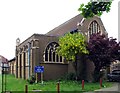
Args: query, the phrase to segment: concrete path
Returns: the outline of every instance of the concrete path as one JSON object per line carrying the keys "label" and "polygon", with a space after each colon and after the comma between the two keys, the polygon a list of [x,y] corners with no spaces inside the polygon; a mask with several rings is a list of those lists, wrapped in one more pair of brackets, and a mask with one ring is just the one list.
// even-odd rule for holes
{"label": "concrete path", "polygon": [[113,86],[109,88],[105,88],[93,91],[95,92],[93,93],[120,93],[120,83],[117,83],[113,84]]}
{"label": "concrete path", "polygon": [[97,90],[96,90],[93,92],[83,92],[86,93],[120,93],[120,83],[114,83],[112,87],[108,88],[104,88]]}

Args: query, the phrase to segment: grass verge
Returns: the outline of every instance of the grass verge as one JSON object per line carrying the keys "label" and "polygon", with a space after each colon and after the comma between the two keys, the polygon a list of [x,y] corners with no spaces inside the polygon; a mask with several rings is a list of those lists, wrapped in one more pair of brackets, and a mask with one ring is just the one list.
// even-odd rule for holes
{"label": "grass verge", "polygon": [[[30,85],[26,80],[18,79],[17,79],[12,75],[7,75],[6,78],[7,76],[6,83],[6,87],[7,91],[23,91],[25,90],[25,86],[27,83],[28,87],[28,90],[31,91],[35,90],[50,91],[56,91],[57,89],[57,81],[44,81],[44,82],[43,84],[39,83]],[[93,91],[99,89],[100,89],[99,81],[98,83],[91,83],[85,82],[84,89],[82,89],[82,86],[81,81],[61,81],[60,84],[60,91],[64,91],[62,92],[67,91],[65,92],[70,91],[79,91],[84,92]],[[103,84],[105,87],[109,87],[113,85],[112,84],[111,82],[105,82],[104,80]]]}

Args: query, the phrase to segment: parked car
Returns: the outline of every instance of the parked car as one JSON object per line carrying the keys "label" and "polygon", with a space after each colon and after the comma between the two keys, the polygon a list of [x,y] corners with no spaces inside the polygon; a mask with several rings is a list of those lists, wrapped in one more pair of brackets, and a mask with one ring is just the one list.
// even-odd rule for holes
{"label": "parked car", "polygon": [[120,83],[120,70],[113,70],[112,73],[108,74],[107,77],[109,81],[117,81],[118,82],[119,81]]}

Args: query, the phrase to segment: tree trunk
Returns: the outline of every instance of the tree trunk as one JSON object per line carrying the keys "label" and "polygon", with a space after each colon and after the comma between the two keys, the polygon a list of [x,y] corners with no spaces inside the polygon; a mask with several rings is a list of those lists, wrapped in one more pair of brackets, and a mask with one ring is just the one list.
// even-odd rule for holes
{"label": "tree trunk", "polygon": [[77,82],[78,79],[78,67],[77,58],[77,54],[75,57],[75,62],[74,60],[73,65],[75,72],[75,78]]}
{"label": "tree trunk", "polygon": [[93,76],[94,80],[94,82],[98,82],[99,81],[101,77],[100,72],[100,68],[99,67],[95,67]]}
{"label": "tree trunk", "polygon": [[85,67],[86,64],[84,62],[84,55],[76,55],[74,65],[74,66],[76,77],[77,82],[79,80],[83,80],[84,79],[85,81],[85,73],[86,75],[85,70],[86,72]]}

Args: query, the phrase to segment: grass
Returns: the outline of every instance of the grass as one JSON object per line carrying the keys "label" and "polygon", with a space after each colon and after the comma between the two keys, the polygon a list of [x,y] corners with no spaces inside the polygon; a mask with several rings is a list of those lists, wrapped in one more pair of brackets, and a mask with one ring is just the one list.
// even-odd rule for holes
{"label": "grass", "polygon": [[[30,85],[26,80],[18,79],[17,80],[14,76],[10,75],[7,75],[6,89],[9,91],[23,91],[25,90],[25,86],[27,83],[28,87],[28,90],[31,91],[35,89],[37,90],[48,91],[56,91],[57,89],[57,81],[44,81],[44,84],[39,83]],[[84,90],[82,90],[81,86],[81,82],[79,81],[80,82],[74,81],[61,81],[60,84],[60,91],[82,91],[86,92],[89,91],[93,91],[97,89],[100,89],[100,87],[99,83],[89,83],[85,82]],[[113,86],[112,85],[112,83],[108,82],[103,82],[103,85],[107,87]]]}
{"label": "grass", "polygon": [[0,73],[0,93],[2,92],[2,75]]}

